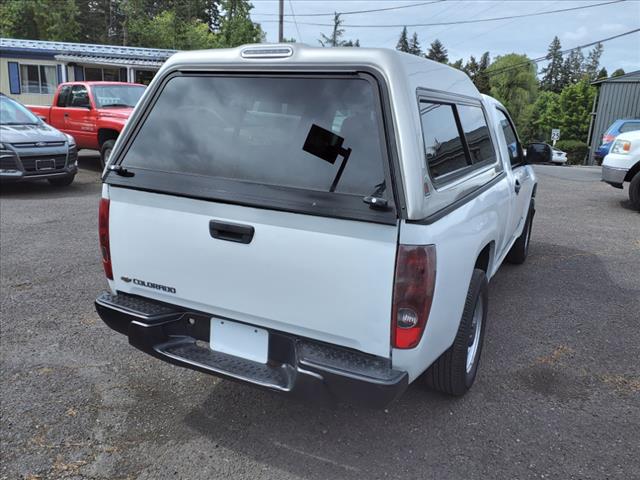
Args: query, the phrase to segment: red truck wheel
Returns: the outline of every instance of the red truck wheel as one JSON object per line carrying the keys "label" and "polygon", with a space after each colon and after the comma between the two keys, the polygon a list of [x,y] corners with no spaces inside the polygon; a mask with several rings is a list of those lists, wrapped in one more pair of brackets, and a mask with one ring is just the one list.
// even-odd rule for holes
{"label": "red truck wheel", "polygon": [[109,140],[105,142],[104,142],[101,148],[101,154],[100,159],[102,168],[104,168],[106,164],[107,164],[112,151],[115,144],[115,140]]}

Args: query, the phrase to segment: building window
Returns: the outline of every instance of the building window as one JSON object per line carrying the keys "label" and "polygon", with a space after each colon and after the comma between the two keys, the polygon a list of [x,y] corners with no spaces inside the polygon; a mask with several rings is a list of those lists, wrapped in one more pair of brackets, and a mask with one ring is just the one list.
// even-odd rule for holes
{"label": "building window", "polygon": [[140,70],[136,69],[135,72],[135,80],[134,78],[135,83],[143,84],[145,85],[149,85],[156,72],[151,70]]}
{"label": "building window", "polygon": [[20,64],[21,91],[24,93],[43,94],[52,94],[55,92],[57,85],[57,74],[55,65],[36,65]]}
{"label": "building window", "polygon": [[125,78],[121,78],[121,70],[117,68],[84,67],[84,75],[85,81],[121,81],[125,82],[128,80]]}

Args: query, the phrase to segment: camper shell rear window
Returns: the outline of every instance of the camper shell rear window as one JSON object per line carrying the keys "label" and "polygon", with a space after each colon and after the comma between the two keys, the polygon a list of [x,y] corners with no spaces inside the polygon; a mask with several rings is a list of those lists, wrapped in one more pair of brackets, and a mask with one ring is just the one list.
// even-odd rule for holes
{"label": "camper shell rear window", "polygon": [[[279,74],[275,75],[176,73],[168,77],[158,89],[129,135],[115,162],[128,172],[128,177],[109,171],[105,181],[115,185],[259,207],[388,223],[396,221],[379,87],[376,80],[368,74],[314,75]],[[363,200],[374,195],[387,201],[387,209],[373,208]]]}

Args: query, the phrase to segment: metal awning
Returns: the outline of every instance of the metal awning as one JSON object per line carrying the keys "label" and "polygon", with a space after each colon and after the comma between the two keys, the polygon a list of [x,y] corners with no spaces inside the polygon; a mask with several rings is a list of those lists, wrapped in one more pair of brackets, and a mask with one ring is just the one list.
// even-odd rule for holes
{"label": "metal awning", "polygon": [[135,58],[122,58],[102,56],[74,54],[59,54],[54,57],[57,61],[72,62],[82,64],[122,67],[126,66],[159,69],[165,61]]}

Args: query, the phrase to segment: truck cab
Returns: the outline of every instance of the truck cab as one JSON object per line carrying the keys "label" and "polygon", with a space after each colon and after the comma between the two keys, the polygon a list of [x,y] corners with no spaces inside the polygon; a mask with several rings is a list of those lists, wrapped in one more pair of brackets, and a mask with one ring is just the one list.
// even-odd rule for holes
{"label": "truck cab", "polygon": [[116,140],[137,103],[147,87],[138,84],[119,82],[68,82],[59,85],[54,96],[53,103],[51,107],[31,106],[28,108],[50,125],[74,137],[79,149],[93,149],[101,152],[101,160],[103,164],[108,160]]}
{"label": "truck cab", "polygon": [[109,290],[96,299],[97,312],[109,327],[127,336],[132,345],[166,362],[305,399],[358,402],[376,406],[387,404],[419,378],[433,388],[452,395],[463,395],[476,379],[486,324],[489,282],[504,260],[522,264],[527,256],[535,207],[536,176],[525,157],[509,114],[497,100],[480,94],[465,73],[435,62],[391,50],[359,48],[315,48],[299,45],[250,45],[237,48],[176,54],[164,65],[130,119],[104,173],[99,222],[101,249]]}

